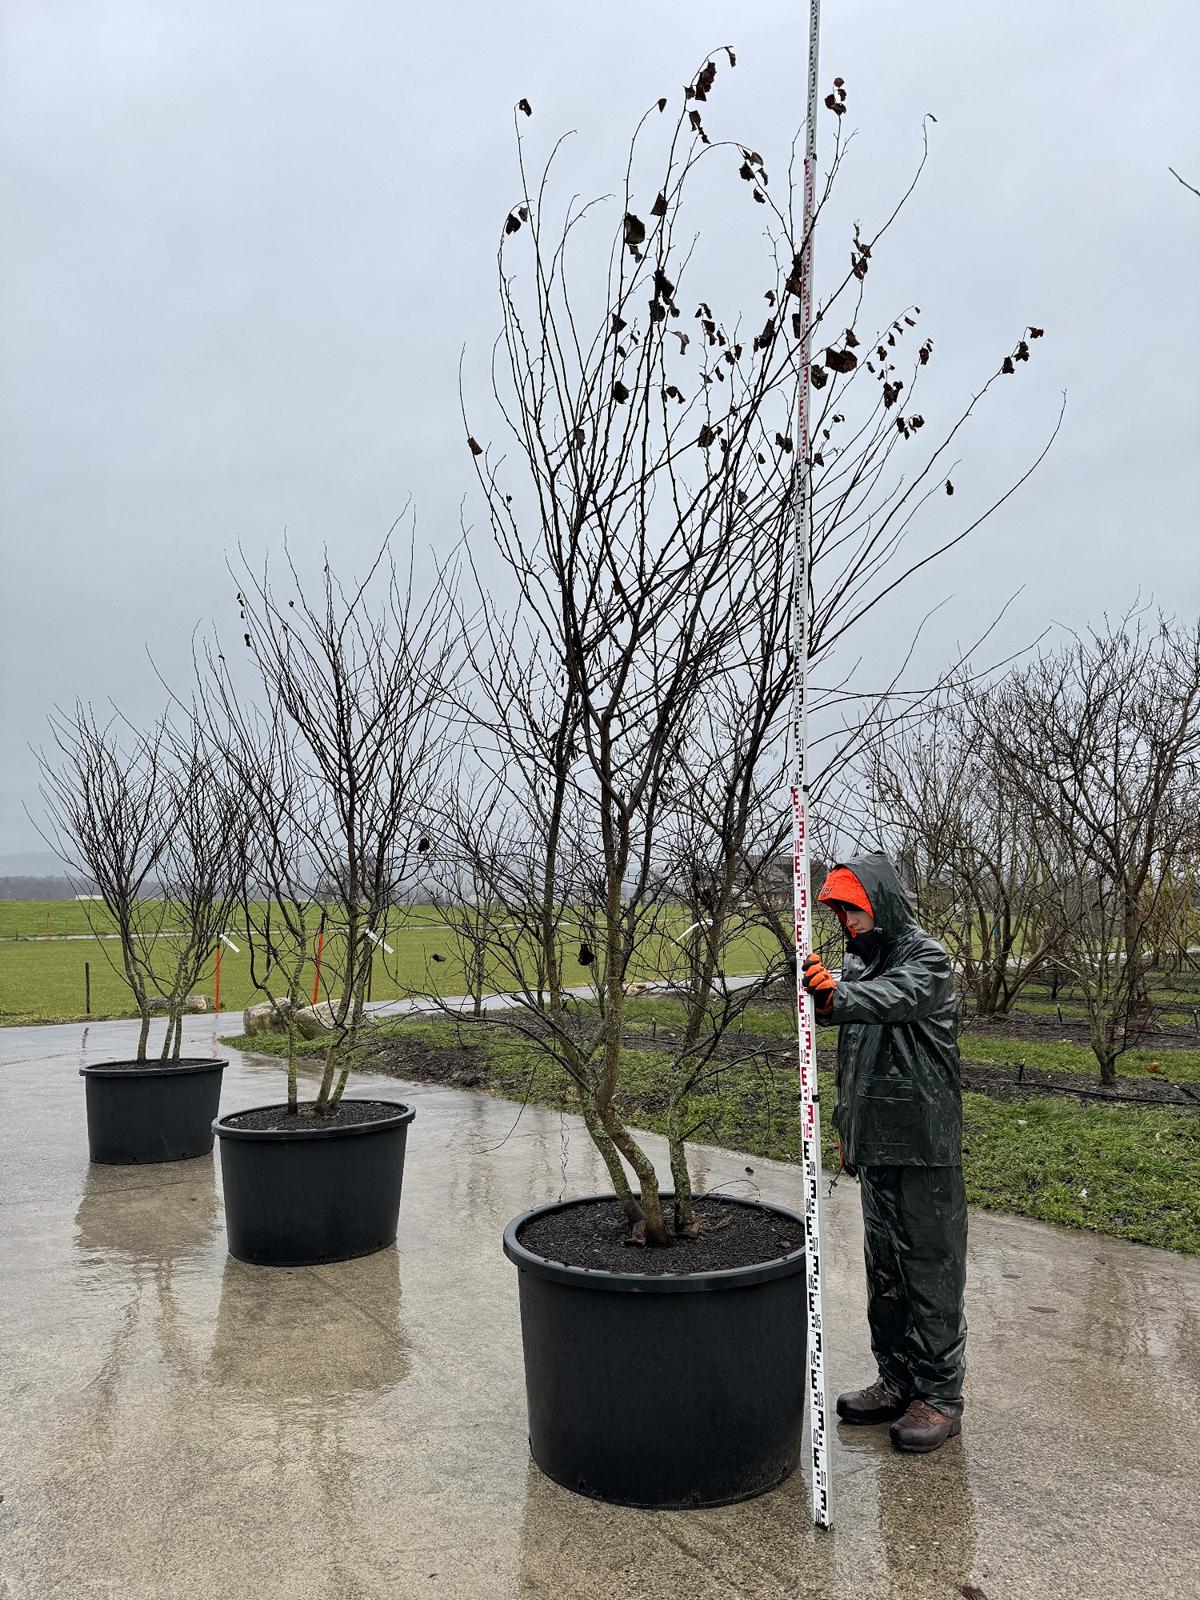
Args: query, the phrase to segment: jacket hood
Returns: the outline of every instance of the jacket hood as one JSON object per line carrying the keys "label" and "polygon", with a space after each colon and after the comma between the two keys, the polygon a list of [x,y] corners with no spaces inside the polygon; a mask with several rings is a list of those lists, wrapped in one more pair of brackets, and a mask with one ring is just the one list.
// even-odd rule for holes
{"label": "jacket hood", "polygon": [[874,912],[875,924],[887,941],[892,942],[903,934],[917,930],[918,924],[890,859],[881,852],[873,852],[857,858],[835,864],[850,871],[859,881],[867,894]]}

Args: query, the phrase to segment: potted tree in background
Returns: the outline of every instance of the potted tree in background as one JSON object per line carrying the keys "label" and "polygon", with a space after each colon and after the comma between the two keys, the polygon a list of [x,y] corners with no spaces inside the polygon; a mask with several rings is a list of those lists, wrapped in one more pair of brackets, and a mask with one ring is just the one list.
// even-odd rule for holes
{"label": "potted tree in background", "polygon": [[[50,840],[75,878],[93,883],[109,922],[101,922],[92,899],[83,902],[102,951],[129,988],[141,1022],[135,1059],[86,1064],[79,1069],[85,1080],[89,1141],[93,1161],[119,1164],[170,1161],[204,1155],[212,1148],[224,1060],[182,1058],[182,1018],[230,913],[244,822],[239,800],[209,756],[194,722],[176,728],[164,719],[147,735],[132,731],[116,717],[101,726],[91,707],[77,702],[73,712],[52,717],[53,752],[39,755]],[[165,1015],[161,1048],[150,1055],[151,1022],[156,1008]]]}
{"label": "potted tree in background", "polygon": [[[355,1041],[364,1022],[371,958],[391,916],[401,914],[406,891],[428,847],[427,814],[445,762],[443,698],[452,663],[452,618],[445,573],[438,573],[425,600],[415,601],[411,571],[402,579],[386,543],[363,581],[344,588],[326,559],[318,596],[310,601],[289,556],[289,596],[278,595],[268,574],[243,573],[238,599],[254,697],[218,651],[210,651],[203,680],[207,728],[248,808],[253,849],[244,862],[241,913],[255,986],[277,1013],[288,1034],[287,1099],[226,1114],[217,1121],[230,1248],[235,1257],[267,1265],[294,1265],[346,1259],[384,1248],[396,1238],[410,1106],[388,1100],[344,1098]],[[302,1009],[301,979],[321,917],[329,924],[322,967],[327,998],[317,1009],[325,1064],[313,1098],[302,1098],[296,1056]]]}
{"label": "potted tree in background", "polygon": [[[552,220],[550,175],[527,185],[504,225],[500,256],[503,320],[495,393],[526,481],[523,488],[467,421],[468,439],[516,606],[509,616],[491,578],[472,652],[476,763],[497,791],[474,840],[472,879],[504,914],[491,927],[492,960],[517,1007],[505,1017],[565,1073],[614,1192],[536,1208],[508,1226],[504,1248],[519,1272],[532,1456],[551,1477],[588,1495],[640,1505],[709,1505],[761,1492],[784,1478],[800,1459],[806,1328],[802,1218],[758,1202],[692,1194],[686,1146],[694,1097],[715,1064],[727,1033],[757,991],[726,972],[761,870],[782,848],[786,721],[792,671],[789,618],[795,478],[791,423],[801,351],[800,248],[790,206],[751,147],[710,142],[704,121],[718,70],[706,61],[664,132],[665,154],[642,157],[650,111],[633,138],[612,246],[584,255],[590,207],[571,203],[561,224]],[[980,396],[925,450],[924,417],[910,408],[933,342],[914,347],[915,309],[867,333],[862,287],[884,226],[870,239],[855,233],[846,272],[819,313],[826,345],[813,370],[820,401],[812,466],[816,512],[809,648],[831,686],[814,696],[818,733],[824,714],[826,773],[847,757],[867,724],[914,706],[898,682],[910,644],[889,683],[871,693],[835,664],[850,632],[911,574],[976,526],[994,505],[906,550],[914,513],[946,485],[943,455]],[[620,1110],[632,985],[664,972],[684,1022],[658,1056],[669,1125],[670,1188]],[[724,242],[742,228],[767,244],[755,315],[726,321],[699,274],[717,271],[689,201],[699,163],[728,161],[744,210],[719,219]],[[509,255],[520,248],[533,258],[518,276]],[[986,386],[1027,355],[1025,340]],[[608,261],[597,285],[581,262]],[[825,195],[842,159],[839,133]]]}

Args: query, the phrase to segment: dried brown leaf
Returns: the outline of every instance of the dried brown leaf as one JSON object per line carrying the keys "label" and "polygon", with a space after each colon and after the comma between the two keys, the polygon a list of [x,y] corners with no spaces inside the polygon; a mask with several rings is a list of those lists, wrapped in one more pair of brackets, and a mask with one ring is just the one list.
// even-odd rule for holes
{"label": "dried brown leaf", "polygon": [[707,100],[709,93],[713,86],[717,70],[715,62],[709,60],[699,74],[690,91],[691,97],[702,102]]}

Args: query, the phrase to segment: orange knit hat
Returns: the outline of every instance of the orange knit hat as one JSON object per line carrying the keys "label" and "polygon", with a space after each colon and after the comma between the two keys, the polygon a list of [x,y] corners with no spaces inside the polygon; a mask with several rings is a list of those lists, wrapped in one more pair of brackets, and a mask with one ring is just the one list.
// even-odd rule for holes
{"label": "orange knit hat", "polygon": [[820,902],[836,901],[856,906],[874,917],[875,913],[866,891],[854,873],[845,867],[837,866],[829,872],[818,897]]}

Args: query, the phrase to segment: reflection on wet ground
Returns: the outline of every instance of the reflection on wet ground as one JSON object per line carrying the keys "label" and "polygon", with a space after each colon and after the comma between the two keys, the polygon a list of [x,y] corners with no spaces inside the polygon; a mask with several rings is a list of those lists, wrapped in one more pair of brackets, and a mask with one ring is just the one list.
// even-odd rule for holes
{"label": "reflection on wet ground", "polygon": [[[514,1274],[499,1250],[503,1223],[532,1203],[604,1187],[599,1163],[573,1118],[420,1084],[403,1091],[415,1104],[398,1249],[334,1267],[272,1270],[234,1262],[226,1253],[216,1156],[159,1168],[89,1167],[78,1064],[127,1052],[126,1025],[0,1031],[0,1199],[3,1203],[1,1330],[5,1411],[0,1443],[0,1594],[7,1600],[192,1600],[219,1594],[233,1600],[364,1600],[441,1594],[487,1600],[539,1595],[561,1600],[726,1600],[726,1596],[953,1597],[970,1584],[991,1600],[1062,1594],[1080,1600],[1137,1592],[1141,1600],[1192,1594],[1200,1529],[1191,1464],[1200,1409],[1200,1264],[1164,1253],[978,1212],[971,1217],[968,1408],[963,1436],[929,1459],[894,1456],[882,1431],[839,1429],[834,1451],[836,1531],[813,1531],[803,1476],[756,1502],[696,1514],[641,1513],[584,1501],[542,1478],[528,1461]],[[844,1181],[829,1200],[831,1380],[836,1390],[869,1377],[856,1190]],[[709,1150],[697,1154],[701,1182],[799,1204],[795,1170]],[[281,1087],[278,1064],[234,1056],[225,1077],[225,1109],[274,1099]],[[212,1018],[188,1021],[189,1052],[218,1054]]]}

